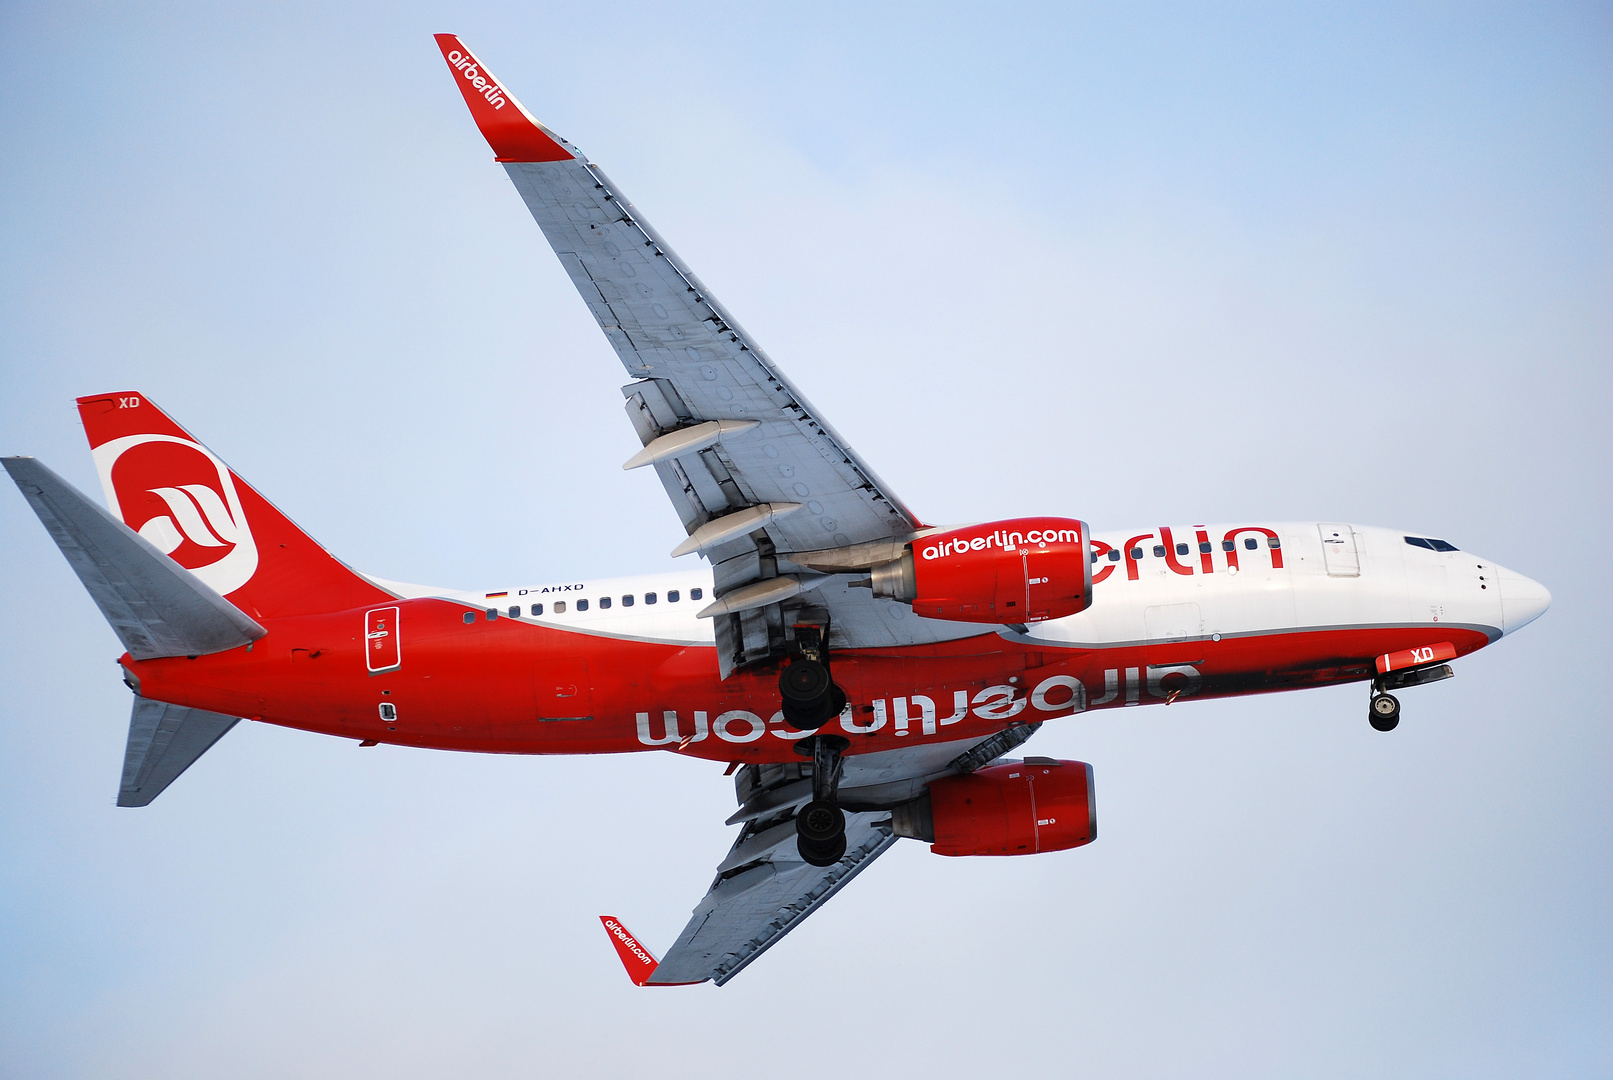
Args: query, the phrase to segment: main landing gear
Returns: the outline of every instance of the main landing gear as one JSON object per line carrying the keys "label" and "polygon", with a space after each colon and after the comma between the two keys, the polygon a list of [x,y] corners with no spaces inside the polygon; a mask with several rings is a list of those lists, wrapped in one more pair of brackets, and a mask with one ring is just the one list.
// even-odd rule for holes
{"label": "main landing gear", "polygon": [[[795,743],[797,753],[813,758],[812,784],[814,797],[795,815],[798,849],[804,861],[823,868],[839,861],[846,852],[845,815],[835,800],[845,752],[851,742],[842,736],[819,733]],[[807,633],[805,627],[797,627],[800,654],[781,672],[779,682],[784,719],[797,729],[816,732],[845,709],[846,694],[830,678],[827,652],[820,633]]]}
{"label": "main landing gear", "polygon": [[1369,722],[1374,729],[1381,732],[1392,731],[1399,723],[1401,707],[1397,698],[1385,692],[1375,691],[1370,700],[1369,707]]}
{"label": "main landing gear", "polygon": [[836,796],[843,763],[842,753],[850,746],[850,741],[842,736],[819,734],[796,743],[796,752],[813,757],[813,798],[800,809],[796,816],[797,846],[803,860],[813,866],[826,867],[839,861],[846,852],[845,815],[837,803]]}

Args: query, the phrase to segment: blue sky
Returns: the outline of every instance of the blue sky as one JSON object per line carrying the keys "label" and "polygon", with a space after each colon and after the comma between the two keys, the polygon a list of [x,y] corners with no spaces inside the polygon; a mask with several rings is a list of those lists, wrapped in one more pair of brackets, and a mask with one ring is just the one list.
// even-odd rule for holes
{"label": "blue sky", "polygon": [[1598,669],[1613,647],[1606,617],[1613,287],[1613,19],[1605,5],[1162,6],[326,5],[246,7],[13,3],[0,16],[17,53],[0,78],[0,450],[33,454],[89,492],[99,491],[71,399],[131,389],[155,399],[334,552],[378,576],[474,588],[663,569],[681,531],[653,478],[618,469],[637,444],[619,406],[623,372],[466,114],[429,35],[458,32],[533,112],[590,153],[904,500],[936,522],[1067,513],[1102,529],[1245,517],[1358,521],[1443,537],[1546,583],[1555,605],[1535,626],[1458,665],[1458,679],[1404,694],[1405,721],[1388,737],[1367,728],[1361,687],[1093,716],[1047,726],[1030,751],[1093,762],[1105,828],[1090,848],[1021,860],[945,860],[904,844],[728,987],[651,992],[629,986],[594,915],[612,912],[657,950],[673,940],[727,845],[732,789],[718,767],[662,756],[532,760],[404,751],[243,724],[149,809],[113,807],[129,704],[112,662],[117,643],[20,497],[0,499],[0,943],[0,1076],[818,1075],[824,1046],[855,1072],[959,1076],[1015,1065],[1056,1075],[1281,1077],[1604,1075],[1613,1067],[1613,738]]}

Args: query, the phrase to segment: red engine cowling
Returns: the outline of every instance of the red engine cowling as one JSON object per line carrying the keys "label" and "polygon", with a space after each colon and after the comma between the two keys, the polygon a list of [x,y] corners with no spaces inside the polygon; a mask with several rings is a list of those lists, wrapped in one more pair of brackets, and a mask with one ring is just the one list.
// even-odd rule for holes
{"label": "red engine cowling", "polygon": [[1083,610],[1090,605],[1092,577],[1085,522],[1065,518],[1035,517],[987,523],[924,536],[908,545],[901,558],[871,570],[871,583],[876,595],[911,603],[915,612],[926,617],[952,621],[1021,624],[1068,616]]}
{"label": "red engine cowling", "polygon": [[925,797],[894,809],[891,823],[896,834],[931,841],[933,853],[951,856],[988,855],[1020,855],[1074,848],[1096,839],[1096,819],[1091,766],[1082,762],[1032,758],[1023,762],[992,766],[968,775],[942,779],[930,784]]}

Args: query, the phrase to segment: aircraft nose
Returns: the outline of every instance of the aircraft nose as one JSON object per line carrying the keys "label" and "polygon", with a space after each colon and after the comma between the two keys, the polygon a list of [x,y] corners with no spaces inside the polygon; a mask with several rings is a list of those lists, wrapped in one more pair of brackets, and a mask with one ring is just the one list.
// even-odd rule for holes
{"label": "aircraft nose", "polygon": [[1544,586],[1522,575],[1502,569],[1499,578],[1502,612],[1503,634],[1510,634],[1533,621],[1546,611],[1551,602],[1551,595]]}

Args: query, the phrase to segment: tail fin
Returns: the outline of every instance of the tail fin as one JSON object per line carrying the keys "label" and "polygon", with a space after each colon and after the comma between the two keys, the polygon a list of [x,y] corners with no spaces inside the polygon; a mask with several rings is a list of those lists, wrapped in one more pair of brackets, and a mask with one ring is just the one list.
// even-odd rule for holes
{"label": "tail fin", "polygon": [[79,398],[78,406],[111,513],[215,591],[256,619],[340,610],[391,598],[333,557],[156,406],[137,393],[113,393]]}

